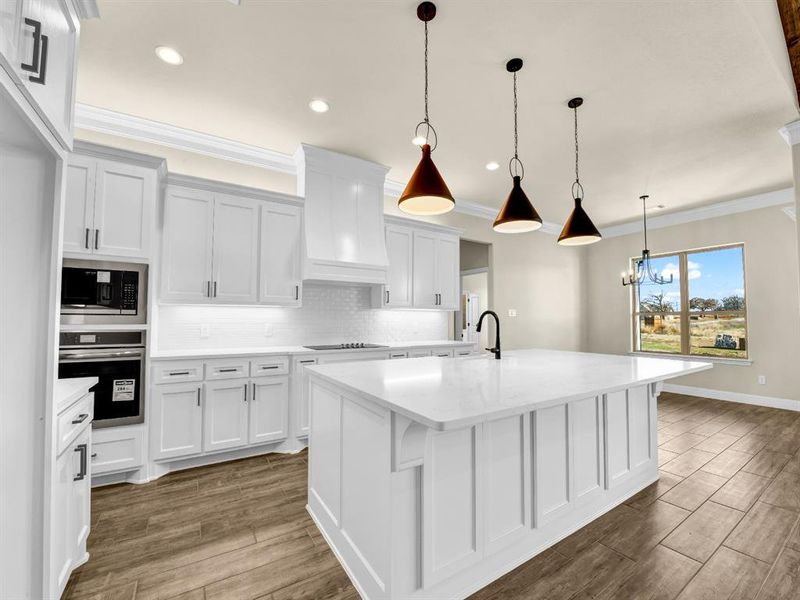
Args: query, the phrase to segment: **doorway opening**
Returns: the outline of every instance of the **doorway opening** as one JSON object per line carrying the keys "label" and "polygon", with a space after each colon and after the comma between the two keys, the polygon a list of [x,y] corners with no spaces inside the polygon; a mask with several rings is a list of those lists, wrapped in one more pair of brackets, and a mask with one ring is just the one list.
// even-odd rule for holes
{"label": "doorway opening", "polygon": [[454,327],[455,339],[477,343],[479,349],[487,348],[490,338],[490,327],[484,327],[480,334],[476,330],[479,314],[491,307],[490,264],[490,257],[491,245],[462,239],[460,243],[460,284],[461,288],[459,309],[454,316]]}

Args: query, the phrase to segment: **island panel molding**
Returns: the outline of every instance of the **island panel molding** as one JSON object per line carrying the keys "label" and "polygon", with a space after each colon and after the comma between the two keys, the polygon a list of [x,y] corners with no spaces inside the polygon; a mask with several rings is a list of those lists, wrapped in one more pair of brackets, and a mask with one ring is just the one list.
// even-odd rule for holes
{"label": "island panel molding", "polygon": [[[363,599],[464,598],[566,537],[658,479],[656,401],[664,380],[688,371],[711,369],[711,364],[654,359],[658,364],[630,363],[623,357],[549,351],[512,351],[501,361],[485,357],[450,360],[433,357],[407,361],[383,361],[307,367],[310,399],[309,512]],[[596,375],[580,394],[568,384],[588,370]],[[475,372],[489,384],[471,390],[466,372]],[[449,414],[462,408],[468,419],[437,420],[436,415]],[[528,380],[525,390],[514,386],[514,372]],[[549,365],[546,371],[530,377],[537,363]],[[560,397],[545,391],[560,381]],[[416,403],[424,381],[424,389],[436,389]],[[459,371],[459,379],[449,377],[452,370]],[[375,387],[376,379],[383,381],[380,392]],[[453,384],[462,380],[465,389]]]}

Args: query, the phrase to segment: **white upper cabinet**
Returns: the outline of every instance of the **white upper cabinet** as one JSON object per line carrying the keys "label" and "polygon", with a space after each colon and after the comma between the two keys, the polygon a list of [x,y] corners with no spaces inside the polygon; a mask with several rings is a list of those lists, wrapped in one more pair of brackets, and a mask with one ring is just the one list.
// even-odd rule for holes
{"label": "white upper cabinet", "polygon": [[460,245],[458,237],[450,235],[441,234],[437,236],[436,253],[436,273],[438,300],[438,307],[447,310],[457,310],[459,304],[460,284]]}
{"label": "white upper cabinet", "polygon": [[162,299],[195,302],[202,302],[210,300],[212,293],[212,256],[214,201],[213,194],[208,191],[174,187],[170,186],[166,194],[164,210],[164,223],[162,271]]}
{"label": "white upper cabinet", "polygon": [[417,308],[436,308],[438,304],[437,257],[436,259],[437,234],[427,231],[415,231],[413,237],[413,305]]}
{"label": "white upper cabinet", "polygon": [[63,248],[64,252],[90,254],[93,250],[94,193],[95,186],[96,160],[91,158],[79,155],[72,155],[66,168],[66,189],[64,215]]}
{"label": "white upper cabinet", "polygon": [[[135,160],[136,164],[100,158],[104,151],[93,145],[79,143],[82,149],[96,151],[97,155],[83,154],[70,154],[67,166],[63,248],[65,253],[98,255],[98,258],[116,258],[149,260],[151,251],[151,233],[154,226],[154,213],[158,189],[159,169],[163,168],[163,160],[130,154],[131,160]],[[115,153],[124,159],[125,153]]]}
{"label": "white upper cabinet", "polygon": [[168,186],[165,201],[162,243],[162,279],[160,300],[166,302],[235,304],[243,305],[258,304],[299,306],[301,302],[301,280],[302,204],[298,198],[182,176],[169,177],[175,183]]}
{"label": "white upper cabinet", "polygon": [[0,5],[0,64],[13,78],[48,128],[66,149],[72,149],[78,37],[80,28],[77,15],[68,0],[1,0]]}
{"label": "white upper cabinet", "polygon": [[259,302],[292,306],[299,306],[301,302],[302,209],[298,206],[287,205],[278,203],[266,202],[261,207],[260,264],[260,279]]}
{"label": "white upper cabinet", "polygon": [[215,301],[230,303],[255,303],[258,297],[259,204],[254,200],[219,194],[215,196],[212,271],[212,296]]}
{"label": "white upper cabinet", "polygon": [[97,164],[95,179],[95,206],[94,210],[95,252],[106,255],[147,258],[150,251],[150,236],[153,225],[153,212],[155,203],[156,175],[153,170],[104,160],[100,160]]}
{"label": "white upper cabinet", "polygon": [[413,245],[413,233],[411,229],[402,226],[386,225],[386,244],[389,266],[383,301],[386,307],[412,307],[412,267]]}

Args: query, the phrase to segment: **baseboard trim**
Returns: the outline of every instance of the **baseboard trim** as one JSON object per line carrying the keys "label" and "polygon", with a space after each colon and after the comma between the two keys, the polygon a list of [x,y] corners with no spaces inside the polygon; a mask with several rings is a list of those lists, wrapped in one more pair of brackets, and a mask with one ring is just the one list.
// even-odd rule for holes
{"label": "baseboard trim", "polygon": [[663,391],[693,396],[702,397],[725,401],[735,402],[768,407],[789,410],[800,412],[800,400],[796,400],[749,394],[674,384],[664,383]]}

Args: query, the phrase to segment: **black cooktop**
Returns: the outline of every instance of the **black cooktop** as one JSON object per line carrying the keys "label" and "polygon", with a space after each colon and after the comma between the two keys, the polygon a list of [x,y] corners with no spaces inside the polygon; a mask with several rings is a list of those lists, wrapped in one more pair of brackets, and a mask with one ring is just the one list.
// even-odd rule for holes
{"label": "black cooktop", "polygon": [[382,345],[359,342],[352,343],[335,344],[321,345],[316,345],[304,346],[305,348],[313,350],[340,350],[363,349],[373,349],[388,348],[388,346]]}

